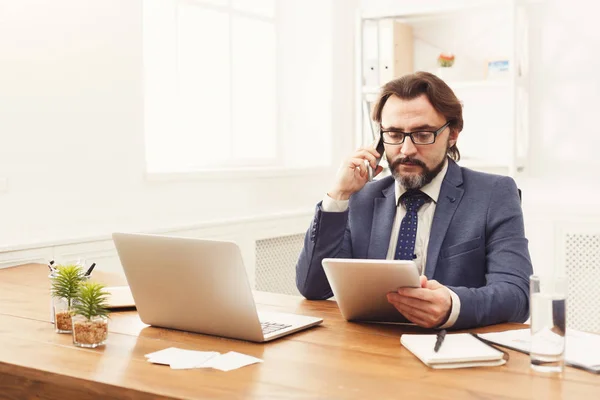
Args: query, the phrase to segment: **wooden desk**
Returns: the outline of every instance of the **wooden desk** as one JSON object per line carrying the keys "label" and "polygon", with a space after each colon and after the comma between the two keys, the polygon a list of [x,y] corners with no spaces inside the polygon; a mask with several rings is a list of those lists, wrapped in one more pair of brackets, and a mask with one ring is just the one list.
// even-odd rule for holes
{"label": "wooden desk", "polygon": [[[55,333],[49,321],[49,284],[46,265],[28,265],[0,270],[0,398],[21,399],[34,397],[45,399],[128,398],[207,398],[230,399],[253,398],[286,399],[381,399],[388,398],[451,399],[595,399],[600,397],[600,376],[567,367],[561,378],[539,374],[530,370],[528,356],[512,351],[510,361],[502,367],[449,370],[431,370],[400,345],[399,336],[410,329],[398,326],[347,323],[342,318],[334,301],[307,301],[297,297],[263,293],[255,294],[261,309],[276,310],[323,317],[324,325],[265,344],[256,344],[145,326],[134,311],[113,313],[109,325],[110,331],[106,347],[92,350],[73,347],[71,335]],[[263,363],[228,372],[213,370],[172,370],[167,366],[152,365],[145,360],[144,354],[173,346],[198,350],[225,352],[236,351],[264,359]],[[112,285],[123,283],[123,277],[104,275],[98,270],[94,278]],[[478,331],[500,330],[521,327],[517,324],[507,324]]]}

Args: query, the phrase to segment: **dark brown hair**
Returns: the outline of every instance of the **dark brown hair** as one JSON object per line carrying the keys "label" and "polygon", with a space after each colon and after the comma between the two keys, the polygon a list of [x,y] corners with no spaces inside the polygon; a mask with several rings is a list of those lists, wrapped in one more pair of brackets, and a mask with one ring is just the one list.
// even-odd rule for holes
{"label": "dark brown hair", "polygon": [[[383,87],[380,95],[374,108],[372,117],[375,122],[381,124],[382,111],[385,104],[389,97],[393,95],[405,100],[410,100],[425,94],[434,109],[445,117],[450,123],[449,127],[454,130],[461,132],[463,128],[462,105],[450,87],[442,80],[433,74],[426,72],[418,72],[406,75],[388,82]],[[460,160],[460,152],[455,144],[449,148],[447,153],[449,157],[456,161]]]}

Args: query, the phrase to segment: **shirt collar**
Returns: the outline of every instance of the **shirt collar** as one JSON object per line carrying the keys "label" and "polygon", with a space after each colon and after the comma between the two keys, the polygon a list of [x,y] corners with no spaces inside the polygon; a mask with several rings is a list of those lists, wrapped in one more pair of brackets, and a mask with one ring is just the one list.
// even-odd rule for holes
{"label": "shirt collar", "polygon": [[[431,182],[419,189],[426,194],[431,198],[434,203],[437,203],[441,189],[442,184],[445,176],[448,169],[448,160],[446,156],[444,165],[441,171],[436,175]],[[395,194],[396,204],[398,204],[399,199],[407,190],[395,179]]]}

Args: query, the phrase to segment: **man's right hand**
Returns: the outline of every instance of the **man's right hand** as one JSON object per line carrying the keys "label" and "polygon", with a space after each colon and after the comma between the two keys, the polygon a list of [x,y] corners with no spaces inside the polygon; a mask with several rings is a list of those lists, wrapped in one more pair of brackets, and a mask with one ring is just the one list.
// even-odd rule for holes
{"label": "man's right hand", "polygon": [[[375,167],[376,159],[383,156],[377,152],[373,146],[360,147],[352,156],[344,160],[337,173],[336,178],[336,182],[332,190],[328,192],[328,196],[335,200],[348,200],[352,194],[362,189],[368,180],[368,172],[365,160],[367,160],[373,169]],[[378,165],[373,174],[375,176],[384,169]]]}

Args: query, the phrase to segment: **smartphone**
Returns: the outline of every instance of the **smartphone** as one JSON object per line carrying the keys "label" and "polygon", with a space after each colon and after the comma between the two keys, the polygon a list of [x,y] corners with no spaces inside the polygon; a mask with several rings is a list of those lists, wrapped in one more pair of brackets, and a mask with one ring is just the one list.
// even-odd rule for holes
{"label": "smartphone", "polygon": [[381,155],[377,158],[375,164],[375,169],[371,168],[370,162],[367,166],[368,172],[368,180],[370,183],[373,179],[375,170],[379,164],[384,154],[384,145],[383,140],[381,135],[380,134],[379,140],[376,147],[376,151]]}

